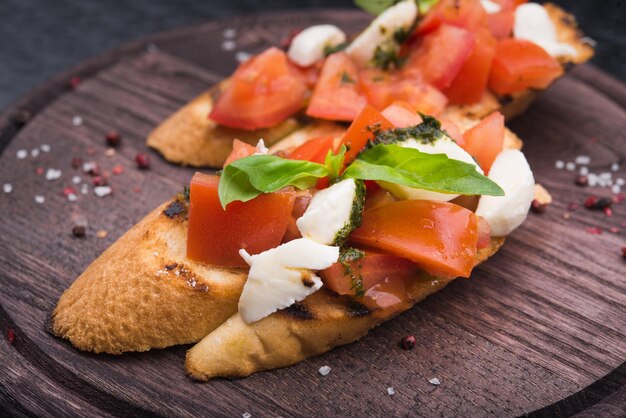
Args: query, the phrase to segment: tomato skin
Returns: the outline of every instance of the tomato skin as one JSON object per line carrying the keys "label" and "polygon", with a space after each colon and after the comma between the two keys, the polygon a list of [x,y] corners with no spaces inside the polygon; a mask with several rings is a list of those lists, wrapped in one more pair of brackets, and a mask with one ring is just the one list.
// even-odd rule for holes
{"label": "tomato skin", "polygon": [[475,32],[475,45],[473,51],[448,88],[444,89],[444,93],[452,104],[471,104],[479,102],[483,97],[486,91],[493,59],[496,52],[497,41],[488,30],[484,29]]}
{"label": "tomato skin", "polygon": [[335,138],[331,136],[321,137],[311,139],[305,142],[290,153],[289,159],[309,161],[322,164],[325,160],[325,158],[329,151],[336,152],[336,148],[334,144]]}
{"label": "tomato skin", "polygon": [[501,9],[498,13],[488,14],[488,26],[492,34],[498,39],[502,39],[511,36],[514,24],[514,10],[516,6],[514,0],[495,0],[495,2],[499,4]]}
{"label": "tomato skin", "polygon": [[404,69],[405,75],[414,72],[421,75],[426,83],[431,84],[439,89],[445,89],[451,84],[473,52],[475,41],[475,35],[469,30],[447,24],[442,24],[435,30],[425,35],[410,53]]}
{"label": "tomato skin", "polygon": [[251,254],[256,254],[275,247],[280,244],[287,227],[295,200],[295,191],[290,189],[268,194],[263,194],[247,202],[231,202],[225,211],[221,206],[218,195],[219,176],[197,173],[191,179],[190,188],[189,221],[187,245],[187,257],[193,260],[226,267],[246,267],[246,264],[239,254],[240,249],[245,249]]}
{"label": "tomato skin", "polygon": [[312,198],[312,194],[307,190],[296,190],[296,195],[288,225],[283,238],[282,243],[297,239],[302,237],[295,220],[299,219],[304,214]]}
{"label": "tomato skin", "polygon": [[360,92],[358,80],[358,70],[356,65],[346,53],[341,52],[333,54],[326,58],[306,112],[308,116],[324,119],[342,121],[352,121],[359,113],[367,103],[365,96]]}
{"label": "tomato skin", "polygon": [[547,87],[557,78],[563,74],[563,68],[557,60],[536,44],[525,40],[509,39],[499,40],[493,62],[489,80],[489,88],[500,95],[513,94],[530,88],[543,89]]}
{"label": "tomato skin", "polygon": [[413,261],[430,274],[446,277],[469,277],[475,263],[477,236],[477,217],[473,212],[452,203],[421,200],[406,200],[391,203],[368,211],[364,211],[362,225],[351,233],[350,242],[381,250]]}
{"label": "tomato skin", "polygon": [[270,48],[259,55],[241,64],[231,78],[225,90],[220,94],[209,117],[216,122],[222,125],[247,130],[253,130],[275,126],[300,110],[304,105],[308,89],[303,79],[289,62],[285,53],[277,48]]}
{"label": "tomato skin", "polygon": [[500,113],[496,111],[491,114],[482,120],[476,125],[464,133],[465,144],[462,146],[470,155],[476,159],[479,165],[487,175],[496,157],[503,149],[505,131],[504,116]]}
{"label": "tomato skin", "polygon": [[339,261],[321,272],[321,276],[327,288],[341,295],[356,295],[356,290],[353,286],[353,277],[362,279],[363,290],[366,291],[386,279],[390,279],[397,280],[406,278],[407,279],[414,277],[418,271],[417,266],[412,261],[389,254],[368,250],[366,250],[361,258],[347,263],[347,267]]}
{"label": "tomato skin", "polygon": [[416,109],[407,102],[397,101],[388,106],[382,111],[382,115],[385,117],[398,128],[404,128],[414,126],[419,124],[423,121]]}
{"label": "tomato skin", "polygon": [[366,105],[362,111],[358,115],[347,130],[342,139],[342,145],[345,145],[347,149],[345,156],[345,163],[346,165],[353,161],[361,150],[363,149],[368,142],[374,138],[373,130],[384,130],[393,129],[394,125],[389,121],[379,112],[370,105]]}
{"label": "tomato skin", "polygon": [[490,245],[491,240],[490,231],[490,227],[486,219],[480,216],[477,216],[478,220],[478,226],[477,228],[478,232],[477,249],[481,249],[486,248]]}
{"label": "tomato skin", "polygon": [[479,0],[439,0],[429,11],[417,27],[416,33],[420,35],[425,34],[437,29],[442,23],[464,28],[470,30],[474,30],[487,24],[487,14]]}
{"label": "tomato skin", "polygon": [[249,144],[238,139],[234,139],[233,144],[233,149],[228,157],[224,163],[224,167],[237,160],[246,157],[253,155],[259,151],[256,147]]}
{"label": "tomato skin", "polygon": [[449,137],[453,139],[459,146],[463,147],[465,143],[464,137],[462,133],[456,124],[450,120],[443,117],[440,121],[442,129],[447,133]]}
{"label": "tomato skin", "polygon": [[400,278],[388,277],[373,286],[366,291],[364,296],[357,299],[357,301],[372,310],[381,309],[388,311],[398,311],[406,309],[410,302],[407,290],[407,282],[410,280],[406,278]]}

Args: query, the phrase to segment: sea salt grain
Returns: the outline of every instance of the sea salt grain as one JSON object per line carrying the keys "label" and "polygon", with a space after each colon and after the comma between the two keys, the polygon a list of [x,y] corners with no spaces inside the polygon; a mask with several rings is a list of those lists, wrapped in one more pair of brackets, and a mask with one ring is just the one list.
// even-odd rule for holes
{"label": "sea salt grain", "polygon": [[72,193],[70,194],[68,194],[67,197],[68,201],[73,202],[77,201],[78,197],[76,194]]}
{"label": "sea salt grain", "polygon": [[321,368],[320,366],[319,372],[322,376],[326,376],[330,373],[331,369],[331,367],[327,366],[322,366]]}
{"label": "sea salt grain", "polygon": [[13,190],[13,188],[12,184],[8,183],[6,183],[3,185],[3,189],[4,193],[11,193]]}
{"label": "sea salt grain", "polygon": [[440,380],[437,378],[431,378],[430,380],[429,378],[429,383],[433,385],[437,386],[441,384]]}
{"label": "sea salt grain", "polygon": [[89,189],[89,186],[85,183],[83,184],[82,184],[80,192],[84,195],[88,193]]}
{"label": "sea salt grain", "polygon": [[50,145],[46,144],[42,144],[40,147],[40,149],[41,151],[46,153],[50,152],[51,148]]}
{"label": "sea salt grain", "polygon": [[223,37],[229,39],[231,39],[235,37],[236,35],[236,30],[233,28],[226,28],[223,32]]}
{"label": "sea salt grain", "polygon": [[242,414],[242,417],[245,418],[250,418],[253,416],[248,412],[246,412]]}
{"label": "sea salt grain", "polygon": [[590,157],[585,155],[580,155],[575,158],[575,163],[581,165],[588,165],[591,161]]}
{"label": "sea salt grain", "polygon": [[16,157],[19,159],[25,159],[28,155],[28,154],[27,150],[23,149],[21,149],[16,152]]}
{"label": "sea salt grain", "polygon": [[557,160],[555,163],[555,168],[559,169],[563,169],[565,167],[565,163],[561,160]]}
{"label": "sea salt grain", "polygon": [[110,186],[98,186],[93,188],[94,194],[98,197],[104,197],[109,195],[113,192]]}
{"label": "sea salt grain", "polygon": [[619,167],[620,168],[618,163],[613,163],[611,166],[611,171],[615,172],[619,171]]}
{"label": "sea salt grain", "polygon": [[576,167],[575,163],[571,162],[567,162],[565,166],[566,170],[570,171],[574,171]]}
{"label": "sea salt grain", "polygon": [[40,153],[40,150],[37,148],[33,149],[32,149],[30,153],[31,157],[34,158],[38,157]]}
{"label": "sea salt grain", "polygon": [[62,176],[62,172],[63,171],[51,168],[46,171],[45,179],[49,181],[53,181],[58,179]]}
{"label": "sea salt grain", "polygon": [[616,184],[611,187],[611,192],[614,194],[619,194],[621,191],[621,186],[617,184]]}
{"label": "sea salt grain", "polygon": [[227,40],[222,43],[222,49],[225,51],[231,51],[235,49],[236,47],[236,42],[232,40]]}
{"label": "sea salt grain", "polygon": [[247,61],[251,56],[251,54],[246,52],[240,51],[235,54],[235,56],[236,60],[241,63],[242,62]]}
{"label": "sea salt grain", "polygon": [[615,184],[621,186],[625,185],[626,182],[623,177],[622,179],[621,177],[615,180]]}
{"label": "sea salt grain", "polygon": [[81,183],[82,180],[80,176],[73,176],[72,178],[72,182],[73,184],[77,184]]}
{"label": "sea salt grain", "polygon": [[75,116],[72,118],[72,122],[73,126],[78,126],[82,125],[83,121],[82,117],[80,116]]}
{"label": "sea salt grain", "polygon": [[395,395],[395,393],[396,393],[394,388],[392,387],[388,387],[387,390],[388,395],[391,396]]}
{"label": "sea salt grain", "polygon": [[35,202],[39,204],[43,204],[45,201],[45,197],[41,195],[36,195],[34,198]]}

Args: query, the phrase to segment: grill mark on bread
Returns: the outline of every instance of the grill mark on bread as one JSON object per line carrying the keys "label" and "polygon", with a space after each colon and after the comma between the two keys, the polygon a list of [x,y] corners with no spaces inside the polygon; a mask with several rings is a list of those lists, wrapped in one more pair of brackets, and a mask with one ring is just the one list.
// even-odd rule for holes
{"label": "grill mark on bread", "polygon": [[348,300],[346,306],[346,310],[349,317],[358,317],[365,316],[371,314],[371,311],[364,305],[358,302],[353,300]]}
{"label": "grill mark on bread", "polygon": [[198,277],[189,267],[184,264],[180,264],[175,262],[171,262],[163,265],[162,272],[174,277],[183,279],[193,290],[204,292],[208,292],[209,288],[207,284],[203,283],[198,283]]}
{"label": "grill mark on bread", "polygon": [[301,320],[311,320],[316,319],[314,315],[308,308],[304,303],[297,302],[290,306],[280,311],[289,316],[296,319]]}

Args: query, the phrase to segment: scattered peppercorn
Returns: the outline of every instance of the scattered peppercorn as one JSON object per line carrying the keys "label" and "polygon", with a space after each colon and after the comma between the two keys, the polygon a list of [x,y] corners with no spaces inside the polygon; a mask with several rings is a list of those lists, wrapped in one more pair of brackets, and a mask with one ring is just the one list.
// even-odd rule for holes
{"label": "scattered peppercorn", "polygon": [[588,182],[588,177],[584,175],[580,175],[576,178],[575,183],[575,184],[582,187],[586,187],[588,185],[589,181]]}
{"label": "scattered peppercorn", "polygon": [[70,88],[74,89],[78,87],[78,86],[81,82],[82,81],[80,77],[76,76],[75,76],[70,79],[69,84]]}
{"label": "scattered peppercorn", "polygon": [[76,195],[77,193],[75,188],[70,186],[71,187],[65,187],[62,192],[63,196],[66,197],[73,194]]}
{"label": "scattered peppercorn", "polygon": [[11,345],[13,345],[15,340],[15,333],[13,329],[14,328],[9,327],[6,334],[8,342]]}
{"label": "scattered peppercorn", "polygon": [[150,167],[150,158],[148,154],[144,153],[138,153],[135,158],[136,163],[139,169],[149,169]]}
{"label": "scattered peppercorn", "polygon": [[576,211],[579,207],[579,205],[575,203],[570,203],[568,206],[568,210],[572,211]]}
{"label": "scattered peppercorn", "polygon": [[613,211],[612,211],[611,207],[605,207],[604,210],[604,212],[607,217],[611,217],[613,215]]}
{"label": "scattered peppercorn", "polygon": [[545,204],[540,203],[537,199],[532,200],[531,209],[534,213],[544,213],[546,209],[547,205]]}
{"label": "scattered peppercorn", "polygon": [[592,209],[596,205],[597,199],[595,196],[589,196],[584,202],[584,206],[589,209]]}
{"label": "scattered peppercorn", "polygon": [[586,232],[592,235],[600,235],[602,234],[602,230],[600,228],[594,227],[588,227],[584,230],[586,230]]}
{"label": "scattered peppercorn", "polygon": [[121,141],[121,135],[116,131],[111,131],[105,137],[107,145],[111,147],[118,147]]}
{"label": "scattered peppercorn", "polygon": [[412,335],[407,335],[400,341],[400,345],[402,349],[406,350],[410,350],[413,349],[416,343],[416,338]]}
{"label": "scattered peppercorn", "polygon": [[72,168],[77,169],[81,167],[83,163],[83,160],[79,157],[73,157],[71,163]]}
{"label": "scattered peppercorn", "polygon": [[613,202],[616,203],[620,203],[626,199],[626,195],[622,193],[620,193],[613,196]]}
{"label": "scattered peppercorn", "polygon": [[37,167],[35,170],[36,175],[41,176],[39,175],[43,175],[44,171],[45,171],[43,167]]}
{"label": "scattered peppercorn", "polygon": [[599,198],[594,206],[598,209],[604,210],[611,207],[613,202],[613,198],[601,198],[600,199]]}
{"label": "scattered peppercorn", "polygon": [[123,166],[119,165],[117,165],[112,168],[112,173],[116,175],[118,175],[122,174],[124,170]]}
{"label": "scattered peppercorn", "polygon": [[80,238],[81,238],[85,237],[86,233],[86,227],[83,225],[75,225],[72,229],[72,233],[75,237]]}
{"label": "scattered peppercorn", "polygon": [[619,229],[615,227],[611,227],[609,230],[610,232],[614,234],[618,234],[620,231]]}
{"label": "scattered peppercorn", "polygon": [[93,186],[105,186],[108,184],[108,180],[105,176],[95,175],[92,180]]}
{"label": "scattered peppercorn", "polygon": [[622,247],[622,257],[626,258],[626,247]]}

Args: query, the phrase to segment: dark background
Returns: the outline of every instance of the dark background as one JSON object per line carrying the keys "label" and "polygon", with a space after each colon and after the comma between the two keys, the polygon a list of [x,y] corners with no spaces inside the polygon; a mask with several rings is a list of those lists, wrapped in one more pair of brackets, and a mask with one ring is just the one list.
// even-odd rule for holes
{"label": "dark background", "polygon": [[[196,24],[212,19],[218,19],[239,15],[285,9],[301,9],[319,7],[354,8],[352,0],[311,0],[305,1],[271,0],[145,0],[0,0],[0,110],[48,78],[92,56],[142,36],[180,26]],[[580,25],[586,34],[597,41],[597,54],[593,62],[622,81],[626,81],[626,0],[559,0],[555,1],[577,16]]]}

